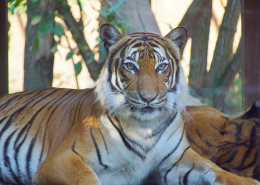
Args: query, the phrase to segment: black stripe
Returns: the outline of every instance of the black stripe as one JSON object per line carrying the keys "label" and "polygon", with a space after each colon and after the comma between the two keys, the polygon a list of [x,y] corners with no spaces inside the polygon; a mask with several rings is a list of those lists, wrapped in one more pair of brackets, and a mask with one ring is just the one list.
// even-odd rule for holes
{"label": "black stripe", "polygon": [[27,101],[27,103],[21,107],[9,116],[8,120],[0,132],[0,137],[11,125],[13,117],[20,113],[27,105],[36,99],[35,97],[31,97],[30,99],[29,97],[30,101]]}
{"label": "black stripe", "polygon": [[115,118],[120,127],[120,129],[119,129],[122,134],[123,137],[127,139],[125,140],[127,140],[132,143],[136,145],[142,149],[143,150],[145,150],[142,145],[134,141],[128,137],[127,136],[126,134],[125,134],[120,122],[116,116],[115,117]]}
{"label": "black stripe", "polygon": [[257,180],[260,181],[260,173],[259,168],[260,170],[260,165],[258,165],[260,164],[256,165],[253,171],[253,176],[251,177]]}
{"label": "black stripe", "polygon": [[108,150],[107,144],[103,135],[100,128],[98,129],[100,133],[100,134],[102,137],[105,147],[105,148],[107,152],[107,155],[109,153]]}
{"label": "black stripe", "polygon": [[167,129],[165,128],[169,128],[167,127],[172,124],[178,113],[177,111],[174,115],[167,120],[166,120],[164,124],[162,124],[155,129],[155,132],[154,130],[152,136],[148,136],[150,137],[154,137],[155,136],[163,130],[163,132]]}
{"label": "black stripe", "polygon": [[159,46],[151,42],[148,42],[149,45],[155,48],[159,48],[157,47]]}
{"label": "black stripe", "polygon": [[174,168],[177,163],[181,160],[185,153],[190,147],[189,145],[183,152],[181,156],[177,162],[173,164],[171,168],[166,171],[168,172],[165,173],[164,180],[167,185],[167,177],[168,173],[172,170],[173,167]]}
{"label": "black stripe", "polygon": [[256,163],[258,160],[258,152],[255,152],[255,154],[252,162],[245,166],[244,165],[244,160],[241,165],[242,166],[240,166],[236,168],[234,168],[240,171],[247,169],[251,167],[256,164]]}
{"label": "black stripe", "polygon": [[[56,105],[56,106],[52,111],[50,115],[48,116],[48,120],[45,122],[47,123],[45,127],[44,134],[42,142],[42,147],[41,152],[39,158],[38,166],[40,165],[42,161],[43,153],[45,145],[45,141],[47,129],[48,129],[48,125],[52,116],[58,107],[62,104],[64,104],[64,100],[65,101],[71,98],[72,96],[73,98],[73,95],[77,93],[77,91],[72,94],[71,96],[67,97],[66,97],[71,91],[75,91],[74,90],[70,90],[68,91],[63,95],[56,100],[48,109],[48,112],[52,106]],[[57,104],[57,102],[61,100],[61,99],[65,97],[65,99],[61,101],[61,102]]]}
{"label": "black stripe", "polygon": [[71,147],[72,152],[73,152],[79,156],[80,158],[81,156],[81,158],[85,163],[85,161],[81,155],[77,152],[76,153],[75,147],[76,143],[76,139],[73,143],[72,148]]}
{"label": "black stripe", "polygon": [[116,126],[112,120],[108,115],[109,114],[106,114],[109,120],[114,127],[115,127],[119,134],[123,142],[128,149],[133,152],[143,160],[145,160],[145,156],[144,156],[137,151],[133,148],[131,146],[126,140],[122,133],[121,132],[117,126],[116,128]]}
{"label": "black stripe", "polygon": [[136,48],[142,46],[143,44],[144,43],[141,42],[137,43],[130,48]]}
{"label": "black stripe", "polygon": [[[15,153],[15,160],[17,164],[17,169],[19,170],[18,160],[17,160],[19,152],[20,149],[24,142],[25,142],[28,135],[28,133],[31,127],[33,122],[36,117],[41,111],[44,108],[50,103],[56,99],[52,99],[52,100],[48,102],[37,111],[31,118],[28,122],[19,133],[16,138],[15,143],[14,141]],[[24,136],[22,140],[18,145],[19,146],[16,146],[22,135],[24,135]],[[52,92],[45,96],[46,97],[50,96],[52,94],[58,90],[56,90]],[[45,98],[40,99],[42,100]],[[37,101],[38,102],[41,100]],[[25,131],[25,135],[24,133]]]}
{"label": "black stripe", "polygon": [[[218,158],[216,162],[216,163],[219,167],[220,165],[225,163],[229,163],[234,159],[238,152],[236,148],[235,151],[234,149],[229,157],[230,158],[222,162],[220,162],[220,159],[222,158]],[[222,156],[220,157],[222,157],[229,154],[231,152],[229,151],[228,153]]]}
{"label": "black stripe", "polygon": [[[26,157],[26,171],[28,179],[30,179],[32,182],[32,177],[30,171],[30,167],[32,156],[32,151],[34,147],[35,143],[35,141],[39,133],[40,127],[39,127],[35,136],[31,141],[31,143],[30,143]],[[35,165],[34,163],[33,165]]]}
{"label": "black stripe", "polygon": [[234,122],[232,122],[236,125],[236,129],[235,138],[237,142],[241,140],[241,136],[242,128],[243,124],[240,125]]}
{"label": "black stripe", "polygon": [[[117,90],[113,85],[111,82],[112,74],[112,64],[114,61],[114,56],[117,54],[118,50],[114,50],[116,51],[110,55],[108,61],[107,65],[108,71],[109,72],[107,81],[110,85],[112,90]],[[127,47],[128,47],[127,43],[128,43],[130,39],[122,46],[124,48],[121,51],[120,56],[123,60],[125,54],[124,52]]]}
{"label": "black stripe", "polygon": [[[115,70],[116,82],[116,86],[121,90],[122,90],[119,84],[118,77],[118,72],[117,74],[119,63],[119,58],[117,58],[115,64]],[[121,60],[122,60],[122,59],[121,58]]]}
{"label": "black stripe", "polygon": [[[59,123],[58,127],[63,125],[60,125],[64,122],[63,121],[68,114],[71,114],[72,109],[74,104],[76,103],[74,102],[78,102],[79,97],[78,97],[81,93],[81,91],[77,91],[79,90],[75,91],[75,93],[72,93],[72,96],[71,94],[69,99],[68,97],[68,102],[65,104],[64,102],[63,105],[64,103],[63,107],[65,107],[66,111],[65,110],[62,118],[60,122]],[[89,91],[86,95],[86,96],[87,99],[88,95]],[[82,98],[82,95],[81,96],[80,98]],[[83,95],[84,98],[85,96],[85,95]]]}
{"label": "black stripe", "polygon": [[101,157],[100,151],[98,147],[97,143],[94,136],[93,137],[92,127],[90,130],[92,140],[93,140],[95,148],[96,148],[97,156],[98,156],[99,164],[103,166],[105,168],[109,167],[103,163]]}
{"label": "black stripe", "polygon": [[193,166],[190,170],[186,172],[183,179],[183,183],[184,185],[188,185],[188,177],[191,172],[194,168],[194,164]]}
{"label": "black stripe", "polygon": [[184,129],[183,129],[181,137],[179,140],[179,141],[172,151],[169,152],[163,159],[160,163],[160,165],[169,157],[176,151],[180,144],[183,138],[184,134]]}
{"label": "black stripe", "polygon": [[[176,78],[175,89],[176,87],[176,86],[179,82],[180,66],[179,61],[176,57],[177,56],[174,56],[171,52],[171,54],[174,59],[176,63],[177,69],[176,68],[175,80]],[[168,52],[169,50],[163,45],[157,41],[153,39],[150,40],[152,40],[163,47],[165,51],[168,62],[171,58]],[[174,69],[174,64],[172,61],[172,66]],[[176,89],[173,90],[173,91],[174,92]]]}
{"label": "black stripe", "polygon": [[6,139],[4,143],[3,154],[4,158],[4,162],[5,168],[6,166],[9,170],[10,174],[11,175],[13,180],[15,180],[16,183],[20,183],[20,180],[19,179],[15,174],[11,167],[10,160],[8,156],[6,155],[8,154],[7,150],[10,144],[11,144],[10,141],[14,135],[17,130],[17,129],[13,131]]}
{"label": "black stripe", "polygon": [[208,150],[204,149],[204,147],[199,144],[199,143],[195,141],[194,143],[193,139],[188,135],[190,134],[185,135],[187,136],[187,139],[190,144],[190,145],[194,145],[195,146],[199,149],[200,149],[202,153],[208,153]]}
{"label": "black stripe", "polygon": [[[83,98],[81,98],[77,106],[76,113],[75,111],[74,116],[71,127],[77,122],[79,116],[78,112],[80,111],[82,106],[83,106],[83,102],[89,97],[90,92],[87,92],[87,95],[84,95]],[[77,119],[76,116],[75,115],[77,115]],[[81,92],[80,90],[79,92]],[[72,114],[72,111],[71,112]]]}
{"label": "black stripe", "polygon": [[17,95],[12,97],[13,98],[8,99],[6,102],[1,105],[0,104],[0,108],[1,110],[7,107],[15,98],[19,97],[23,97],[27,95],[35,93],[37,90],[35,91],[30,91],[27,93],[23,94],[17,93]]}
{"label": "black stripe", "polygon": [[[44,105],[38,110],[37,111],[31,118],[19,133],[16,140],[14,144],[16,145],[19,139],[24,132],[27,126],[29,125],[29,127],[27,131],[27,133],[30,128],[32,123],[36,117],[41,111],[44,108],[53,101],[56,99],[52,99],[52,100],[48,102]],[[51,95],[52,94],[58,90],[54,91],[48,94],[36,102],[35,102],[34,106],[35,105],[46,98],[47,97]],[[24,106],[21,108],[23,108],[30,103],[30,102],[28,103]]]}

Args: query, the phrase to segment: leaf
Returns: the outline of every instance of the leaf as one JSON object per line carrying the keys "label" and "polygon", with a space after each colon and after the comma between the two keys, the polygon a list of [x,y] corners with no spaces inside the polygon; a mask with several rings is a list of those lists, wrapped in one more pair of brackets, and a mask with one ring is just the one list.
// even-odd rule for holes
{"label": "leaf", "polygon": [[105,45],[101,45],[99,48],[99,53],[103,59],[105,59],[107,55],[107,53],[104,46]]}
{"label": "leaf", "polygon": [[38,37],[35,37],[33,47],[33,51],[34,55],[38,50],[39,46],[39,41]]}
{"label": "leaf", "polygon": [[53,20],[46,21],[42,18],[40,22],[40,27],[39,25],[40,31],[40,35],[41,37],[45,37],[47,32],[52,30],[53,22]]}
{"label": "leaf", "polygon": [[35,4],[38,4],[40,0],[33,0],[31,1]]}
{"label": "leaf", "polygon": [[31,25],[35,25],[39,23],[41,20],[42,16],[40,15],[36,15],[32,18],[31,23]]}
{"label": "leaf", "polygon": [[54,29],[53,27],[52,32],[60,38],[61,38],[61,37],[64,33],[64,29],[65,29],[62,24],[61,24],[57,22],[55,22]]}
{"label": "leaf", "polygon": [[57,50],[57,45],[55,44],[51,49],[50,51],[51,53],[55,53],[58,49]]}
{"label": "leaf", "polygon": [[80,60],[78,63],[74,64],[75,75],[78,76],[82,70],[82,64]]}
{"label": "leaf", "polygon": [[24,1],[22,0],[16,0],[15,2],[15,6],[17,7]]}
{"label": "leaf", "polygon": [[112,13],[116,9],[124,3],[124,0],[119,0],[118,3],[114,4],[116,5],[111,6],[108,8],[102,8],[104,9],[99,11],[102,16],[106,17]]}
{"label": "leaf", "polygon": [[72,58],[74,54],[75,53],[71,50],[67,55],[66,57],[66,61]]}

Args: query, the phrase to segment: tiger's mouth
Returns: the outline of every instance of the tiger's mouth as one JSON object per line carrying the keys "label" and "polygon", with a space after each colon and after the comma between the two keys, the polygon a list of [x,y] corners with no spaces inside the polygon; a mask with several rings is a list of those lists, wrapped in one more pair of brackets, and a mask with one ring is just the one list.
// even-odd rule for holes
{"label": "tiger's mouth", "polygon": [[161,110],[162,108],[163,107],[155,108],[149,106],[148,106],[141,108],[133,107],[130,109],[134,112],[138,111],[142,113],[140,114],[150,114],[157,110]]}

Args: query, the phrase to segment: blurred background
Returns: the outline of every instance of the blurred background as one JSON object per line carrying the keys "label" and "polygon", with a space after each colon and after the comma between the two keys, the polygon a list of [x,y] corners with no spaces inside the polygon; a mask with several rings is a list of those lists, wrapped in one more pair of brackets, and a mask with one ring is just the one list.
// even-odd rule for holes
{"label": "blurred background", "polygon": [[9,26],[9,94],[25,90],[49,88],[50,87],[75,88],[81,89],[93,87],[106,57],[106,53],[98,34],[100,26],[104,23],[114,24],[123,34],[135,31],[143,31],[156,33],[164,36],[173,28],[184,25],[188,30],[188,41],[182,49],[182,58],[181,62],[184,70],[186,80],[190,87],[190,94],[200,99],[202,104],[212,106],[226,113],[234,115],[242,112],[241,81],[241,48],[240,44],[241,34],[241,6],[239,0],[152,0],[85,0],[9,0],[8,6]]}

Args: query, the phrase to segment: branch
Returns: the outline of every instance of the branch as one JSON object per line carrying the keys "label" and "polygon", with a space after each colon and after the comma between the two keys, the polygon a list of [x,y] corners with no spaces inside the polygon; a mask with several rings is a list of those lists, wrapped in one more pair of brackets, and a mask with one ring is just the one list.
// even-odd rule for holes
{"label": "branch", "polygon": [[204,81],[204,86],[211,87],[215,87],[220,85],[222,78],[224,72],[232,58],[233,42],[239,16],[241,10],[240,5],[240,1],[234,0],[229,0],[227,4],[225,12],[222,23],[220,27],[218,39],[217,41],[213,59],[210,70],[208,74],[204,79],[206,79],[205,83]]}
{"label": "branch", "polygon": [[63,6],[58,7],[58,11],[64,16],[64,21],[68,27],[71,32],[76,43],[79,49],[79,53],[81,54],[84,61],[87,67],[91,77],[93,80],[97,80],[99,74],[101,69],[101,66],[95,61],[93,52],[91,51],[87,42],[84,36],[83,29],[84,31],[84,26],[82,21],[78,22],[75,19],[72,14],[70,10],[70,6],[67,4],[67,0],[62,0],[60,4]]}
{"label": "branch", "polygon": [[242,63],[241,58],[241,42],[240,42],[236,52],[229,64],[226,68],[223,74],[221,82],[218,89],[220,89],[217,91],[221,92],[214,98],[214,107],[220,110],[221,110],[224,108],[224,104],[225,98],[227,95],[229,91],[229,89],[233,82],[236,74],[238,73]]}
{"label": "branch", "polygon": [[189,86],[194,90],[200,90],[202,85],[203,77],[206,72],[207,60],[208,42],[209,38],[210,22],[212,11],[212,1],[209,1],[209,2],[203,11],[203,13],[200,18],[194,30],[194,34],[192,37],[191,57],[190,62],[189,82]]}
{"label": "branch", "polygon": [[186,12],[183,18],[179,24],[179,26],[185,26],[188,30],[188,37],[191,37],[193,34],[193,32],[197,24],[204,12],[205,8],[209,6],[209,4],[212,4],[212,0],[194,0]]}

